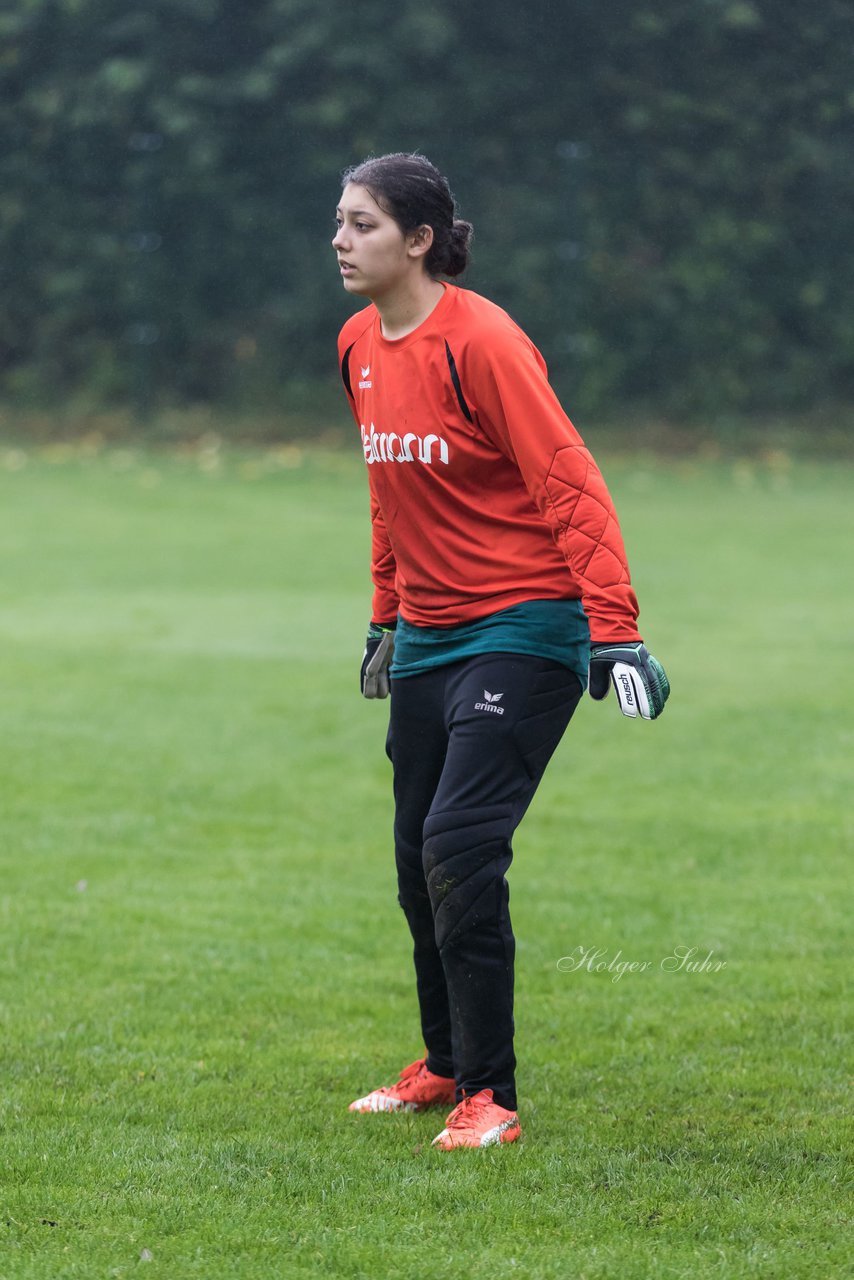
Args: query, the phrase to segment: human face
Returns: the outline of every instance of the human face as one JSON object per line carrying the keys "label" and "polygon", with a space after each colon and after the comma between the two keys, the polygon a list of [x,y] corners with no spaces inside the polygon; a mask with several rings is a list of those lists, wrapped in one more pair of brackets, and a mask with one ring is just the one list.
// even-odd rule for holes
{"label": "human face", "polygon": [[406,237],[397,222],[379,206],[366,188],[353,184],[346,184],[335,217],[337,231],[331,243],[337,255],[343,283],[347,292],[376,300],[388,297],[407,285],[414,275],[422,273],[424,249],[420,247],[418,233]]}

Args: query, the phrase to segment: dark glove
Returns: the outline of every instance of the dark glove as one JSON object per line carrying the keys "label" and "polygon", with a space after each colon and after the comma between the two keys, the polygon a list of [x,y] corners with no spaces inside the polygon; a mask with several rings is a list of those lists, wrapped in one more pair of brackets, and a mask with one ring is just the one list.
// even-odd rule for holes
{"label": "dark glove", "polygon": [[360,687],[362,695],[368,699],[386,699],[389,695],[389,677],[388,672],[392,661],[394,649],[394,624],[378,624],[372,621],[369,627],[365,650],[363,655],[360,674]]}
{"label": "dark glove", "polygon": [[610,683],[614,686],[622,713],[633,718],[655,719],[661,714],[670,692],[670,685],[663,667],[648,651],[642,642],[623,644],[596,644],[592,646],[589,668],[588,689],[591,697],[597,701],[606,697]]}

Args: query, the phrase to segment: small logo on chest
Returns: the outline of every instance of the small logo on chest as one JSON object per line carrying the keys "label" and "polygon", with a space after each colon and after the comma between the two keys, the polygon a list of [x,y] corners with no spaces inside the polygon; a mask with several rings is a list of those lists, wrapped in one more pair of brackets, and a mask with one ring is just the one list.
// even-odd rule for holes
{"label": "small logo on chest", "polygon": [[361,374],[361,379],[358,384],[360,389],[372,389],[372,381],[370,378],[371,371],[370,366],[364,367],[360,366]]}

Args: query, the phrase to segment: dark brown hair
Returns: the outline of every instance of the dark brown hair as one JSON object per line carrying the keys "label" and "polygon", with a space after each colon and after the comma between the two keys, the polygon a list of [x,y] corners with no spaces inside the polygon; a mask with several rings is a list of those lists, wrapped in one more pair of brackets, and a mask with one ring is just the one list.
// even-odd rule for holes
{"label": "dark brown hair", "polygon": [[345,186],[350,183],[366,188],[379,206],[395,220],[405,235],[426,224],[432,228],[434,236],[433,243],[425,259],[426,270],[432,276],[456,277],[464,271],[469,261],[469,248],[473,233],[472,224],[455,217],[455,202],[447,180],[427,158],[414,153],[393,153],[369,159],[344,171],[342,181]]}

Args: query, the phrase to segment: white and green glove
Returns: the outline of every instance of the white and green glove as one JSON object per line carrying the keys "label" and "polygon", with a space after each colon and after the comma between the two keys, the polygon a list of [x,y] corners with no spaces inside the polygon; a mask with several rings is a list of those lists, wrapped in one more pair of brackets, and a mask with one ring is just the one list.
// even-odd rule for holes
{"label": "white and green glove", "polygon": [[588,684],[589,695],[597,701],[606,698],[610,684],[614,686],[621,712],[626,716],[651,720],[656,718],[662,713],[670,691],[670,685],[663,667],[648,651],[642,642],[623,644],[594,644],[591,649]]}
{"label": "white and green glove", "polygon": [[394,649],[394,624],[378,624],[372,621],[369,627],[365,650],[363,655],[360,674],[360,686],[362,695],[368,699],[386,699],[389,695],[389,668],[392,661]]}

